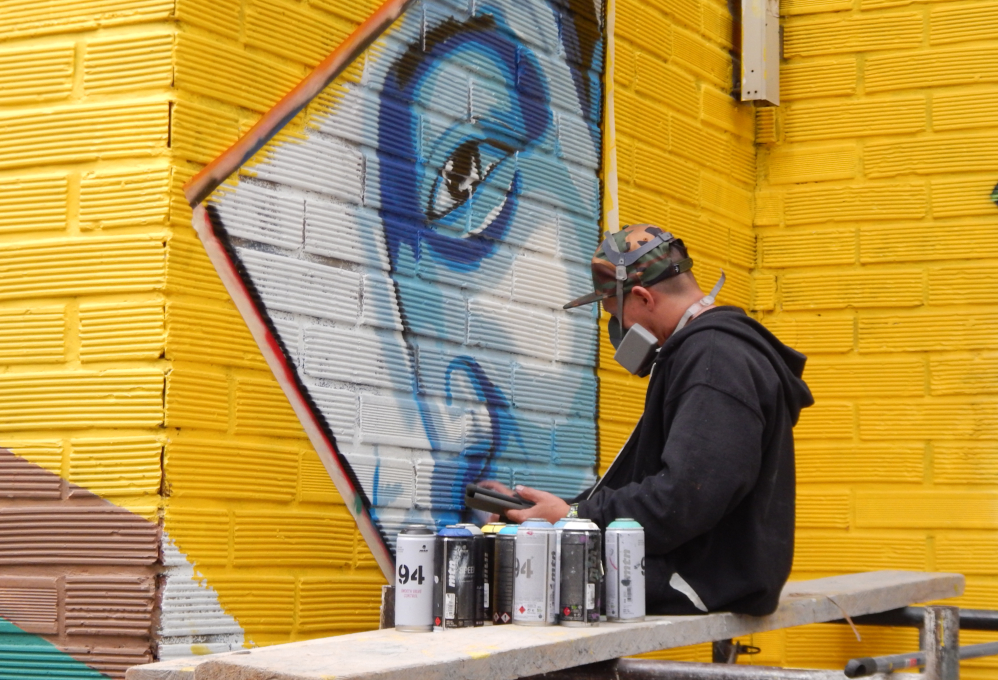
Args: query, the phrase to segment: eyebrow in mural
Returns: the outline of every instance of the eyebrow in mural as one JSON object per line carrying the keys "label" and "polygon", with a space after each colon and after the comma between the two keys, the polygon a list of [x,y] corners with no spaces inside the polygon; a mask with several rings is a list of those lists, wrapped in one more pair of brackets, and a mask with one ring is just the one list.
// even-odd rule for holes
{"label": "eyebrow in mural", "polygon": [[587,263],[598,238],[602,45],[602,8],[597,2],[533,0],[417,1],[365,54],[360,80],[334,84],[334,96],[314,99],[300,134],[268,142],[249,165],[233,150],[240,173],[213,191],[195,213],[195,225],[212,260],[386,575],[392,572],[393,538],[404,524],[443,525],[465,519],[464,485],[483,479],[529,484],[569,498],[593,481],[596,458],[596,317],[593,309],[564,311],[560,305],[591,288]]}

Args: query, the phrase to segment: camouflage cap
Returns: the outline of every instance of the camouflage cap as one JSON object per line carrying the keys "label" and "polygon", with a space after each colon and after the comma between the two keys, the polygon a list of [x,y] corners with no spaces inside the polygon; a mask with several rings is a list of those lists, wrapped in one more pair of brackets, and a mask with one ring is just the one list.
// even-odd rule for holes
{"label": "camouflage cap", "polygon": [[[625,292],[637,285],[648,286],[691,269],[693,264],[682,241],[658,227],[648,224],[631,224],[608,236],[599,246],[593,256],[591,263],[594,292],[580,297],[564,305],[565,310],[615,297],[617,293],[617,262],[610,261],[614,250],[624,255],[624,260],[634,260],[626,264],[626,278],[622,285]],[[674,246],[683,258],[677,262],[672,262],[670,251]],[[612,238],[613,244],[607,243]]]}

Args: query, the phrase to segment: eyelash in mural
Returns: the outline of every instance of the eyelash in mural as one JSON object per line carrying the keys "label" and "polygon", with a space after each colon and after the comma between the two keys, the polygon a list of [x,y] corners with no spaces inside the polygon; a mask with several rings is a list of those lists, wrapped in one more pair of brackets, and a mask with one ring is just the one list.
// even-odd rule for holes
{"label": "eyelash in mural", "polygon": [[434,182],[430,193],[426,212],[428,217],[432,221],[440,219],[464,205],[488,178],[496,168],[515,153],[515,148],[498,140],[492,139],[485,140],[471,139],[462,143],[454,150],[443,164]]}

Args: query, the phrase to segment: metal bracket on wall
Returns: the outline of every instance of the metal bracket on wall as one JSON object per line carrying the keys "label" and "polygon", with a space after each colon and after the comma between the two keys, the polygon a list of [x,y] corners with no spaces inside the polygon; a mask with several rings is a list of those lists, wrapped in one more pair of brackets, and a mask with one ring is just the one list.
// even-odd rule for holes
{"label": "metal bracket on wall", "polygon": [[775,105],[780,104],[779,89],[779,73],[782,38],[779,21],[779,0],[742,0],[741,10],[742,28],[741,81],[741,101],[760,101]]}

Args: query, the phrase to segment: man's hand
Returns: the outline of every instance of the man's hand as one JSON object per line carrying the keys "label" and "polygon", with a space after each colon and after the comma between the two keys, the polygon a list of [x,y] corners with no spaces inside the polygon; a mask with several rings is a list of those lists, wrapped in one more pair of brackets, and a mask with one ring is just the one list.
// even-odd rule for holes
{"label": "man's hand", "polygon": [[534,507],[521,510],[509,510],[505,513],[511,521],[519,523],[532,518],[543,518],[552,524],[568,515],[570,508],[568,503],[551,493],[522,486],[517,486],[516,491],[522,498],[530,502],[534,503]]}

